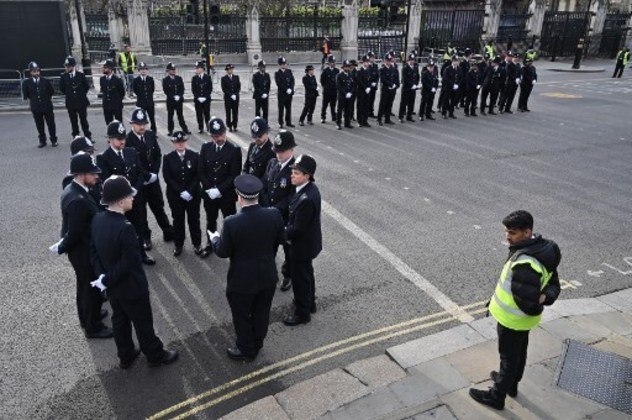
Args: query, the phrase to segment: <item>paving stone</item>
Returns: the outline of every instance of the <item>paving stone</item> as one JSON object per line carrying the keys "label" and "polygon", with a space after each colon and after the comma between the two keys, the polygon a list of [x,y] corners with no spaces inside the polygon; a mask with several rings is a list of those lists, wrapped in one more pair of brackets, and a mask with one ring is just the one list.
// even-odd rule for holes
{"label": "paving stone", "polygon": [[599,349],[605,351],[618,354],[629,359],[632,359],[632,338],[625,337],[619,336],[614,336],[609,338],[594,345],[594,347]]}
{"label": "paving stone", "polygon": [[414,416],[411,420],[427,420],[430,418],[438,420],[456,420],[457,418],[452,413],[447,406],[441,404],[441,406],[425,411]]}
{"label": "paving stone", "polygon": [[464,378],[458,370],[447,361],[445,357],[436,359],[422,363],[409,369],[409,373],[412,375],[419,375],[427,378],[431,378],[433,382],[437,383],[440,387],[444,389],[446,393],[469,386],[470,382]]}
{"label": "paving stone", "polygon": [[243,407],[228,414],[219,420],[279,420],[290,419],[273,396],[268,396]]}
{"label": "paving stone", "polygon": [[275,395],[276,399],[291,419],[314,419],[347,403],[355,400],[369,393],[370,389],[355,378],[340,369],[336,369],[294,385],[287,389]]}
{"label": "paving stone", "polygon": [[558,319],[562,317],[562,315],[554,309],[554,306],[546,306],[542,314],[541,322],[543,323]]}
{"label": "paving stone", "polygon": [[485,338],[468,325],[461,325],[445,331],[401,344],[387,349],[388,354],[403,368],[408,368],[416,365],[474,345],[479,343],[485,341]]}
{"label": "paving stone", "polygon": [[561,318],[542,324],[541,328],[563,341],[565,339],[571,339],[587,343],[595,342],[608,335],[608,331],[606,330],[604,335],[598,335],[585,328],[583,324],[581,325],[573,321],[573,318]]}
{"label": "paving stone", "polygon": [[585,417],[585,419],[596,420],[630,420],[630,415],[614,409],[607,409],[591,415]]}
{"label": "paving stone", "polygon": [[329,413],[323,417],[332,420],[343,420],[372,419],[381,417],[404,408],[403,404],[393,392],[388,388],[381,388],[370,394],[355,401],[353,401]]}
{"label": "paving stone", "polygon": [[451,354],[446,356],[446,360],[459,371],[464,378],[473,383],[484,381],[489,379],[489,374],[491,370],[498,370],[499,366],[498,344],[496,340],[485,342]]}
{"label": "paving stone", "polygon": [[469,325],[485,338],[492,340],[497,338],[497,334],[496,327],[497,323],[495,319],[492,316],[481,318],[469,323]]}
{"label": "paving stone", "polygon": [[529,344],[527,354],[527,365],[535,364],[560,355],[563,345],[563,341],[541,328],[537,328],[532,330],[529,336]]}
{"label": "paving stone", "polygon": [[612,307],[600,300],[593,298],[582,298],[578,299],[559,300],[555,302],[554,307],[556,312],[563,316],[567,316],[589,314],[595,313],[610,312],[612,311]]}
{"label": "paving stone", "polygon": [[618,310],[630,313],[632,310],[632,287],[624,290],[601,296],[596,299]]}
{"label": "paving stone", "polygon": [[629,313],[625,313],[616,311],[606,313],[594,314],[587,316],[579,316],[577,322],[581,324],[586,320],[590,321],[589,329],[592,323],[597,323],[602,325],[613,333],[616,334],[625,336],[626,335],[632,334],[632,315]]}
{"label": "paving stone", "polygon": [[386,355],[380,355],[378,356],[357,361],[347,366],[345,370],[370,388],[375,389],[386,386],[391,383],[404,378],[407,374],[398,364],[394,362]]}
{"label": "paving stone", "polygon": [[411,407],[427,401],[433,400],[438,396],[449,391],[433,378],[423,375],[410,375],[404,379],[389,385],[388,389],[392,391],[402,404],[402,407]]}

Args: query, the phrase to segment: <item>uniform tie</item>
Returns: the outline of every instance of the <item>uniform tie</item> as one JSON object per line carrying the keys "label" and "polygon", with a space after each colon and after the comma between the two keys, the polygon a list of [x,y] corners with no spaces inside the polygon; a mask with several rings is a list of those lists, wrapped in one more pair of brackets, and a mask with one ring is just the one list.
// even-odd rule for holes
{"label": "uniform tie", "polygon": [[144,135],[141,135],[140,138],[141,142],[144,143],[145,143]]}
{"label": "uniform tie", "polygon": [[119,149],[118,153],[119,157],[123,160],[124,160],[123,154],[121,149],[120,151]]}

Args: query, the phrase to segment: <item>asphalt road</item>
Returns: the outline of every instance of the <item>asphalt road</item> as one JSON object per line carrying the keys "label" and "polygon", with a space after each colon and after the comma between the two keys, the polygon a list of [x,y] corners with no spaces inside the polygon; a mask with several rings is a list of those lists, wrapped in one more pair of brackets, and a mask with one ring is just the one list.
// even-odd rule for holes
{"label": "asphalt road", "polygon": [[[225,348],[233,342],[233,331],[225,293],[226,260],[195,258],[189,246],[178,260],[171,256],[172,246],[155,237],[156,266],[148,268],[156,328],[164,342],[180,351],[180,361],[170,366],[149,370],[142,356],[130,371],[118,370],[113,341],[86,341],[78,325],[74,303],[74,276],[67,258],[51,256],[46,248],[57,240],[60,224],[59,198],[62,177],[68,168],[70,133],[66,112],[55,111],[61,147],[37,149],[37,137],[30,113],[0,113],[0,175],[2,182],[0,241],[0,357],[0,418],[110,418],[173,417],[198,407],[201,418],[215,418],[256,399],[279,391],[294,383],[361,358],[382,353],[387,347],[456,325],[459,321],[443,310],[455,304],[477,317],[482,316],[481,303],[489,297],[506,254],[500,220],[512,210],[523,208],[535,214],[536,231],[559,242],[564,257],[559,271],[564,282],[563,298],[590,297],[632,286],[632,267],[630,202],[632,198],[632,135],[630,131],[632,79],[608,79],[609,73],[581,74],[542,72],[531,99],[531,113],[470,118],[430,121],[337,131],[331,122],[319,123],[320,102],[315,125],[293,129],[299,146],[295,152],[312,154],[318,162],[316,178],[325,203],[323,213],[324,250],[315,263],[318,311],[310,324],[290,329],[280,322],[291,307],[292,292],[277,292],[273,304],[270,331],[261,355],[251,364],[231,362],[225,355]],[[253,104],[249,94],[242,94],[240,130],[230,137],[242,146],[248,143]],[[161,148],[166,152],[172,148],[165,136],[166,110],[159,104],[157,114]],[[106,133],[99,108],[89,110],[93,133]],[[208,137],[194,133],[189,146],[197,150]],[[186,117],[192,130],[196,125],[193,108],[187,104]],[[294,120],[298,119],[303,97],[294,100]],[[94,135],[99,150],[106,148],[105,135]],[[221,102],[212,102],[212,113],[224,114]],[[277,120],[274,98],[270,120]],[[152,215],[149,223],[159,232]]]}

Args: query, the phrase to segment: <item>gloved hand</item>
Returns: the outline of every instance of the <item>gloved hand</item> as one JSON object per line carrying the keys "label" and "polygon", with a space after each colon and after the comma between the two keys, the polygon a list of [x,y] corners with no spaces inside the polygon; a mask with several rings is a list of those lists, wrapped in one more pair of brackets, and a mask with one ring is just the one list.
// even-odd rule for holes
{"label": "gloved hand", "polygon": [[292,89],[288,88],[286,91],[286,92],[288,95],[292,93]]}
{"label": "gloved hand", "polygon": [[204,103],[206,100],[206,98],[204,97],[200,97],[197,99],[199,103]]}
{"label": "gloved hand", "polygon": [[217,188],[212,188],[207,190],[206,191],[206,192],[211,199],[213,200],[221,197],[222,196],[220,192]]}
{"label": "gloved hand", "polygon": [[369,94],[371,89],[372,88],[368,87],[365,89],[365,93],[368,94]]}
{"label": "gloved hand", "polygon": [[56,255],[59,255],[58,249],[63,240],[63,238],[57,242],[49,247],[50,252]]}
{"label": "gloved hand", "polygon": [[371,85],[371,87],[376,87],[377,85],[377,83],[376,82],[372,82]]}
{"label": "gloved hand", "polygon": [[482,85],[477,85],[476,88],[478,90],[480,90],[481,86]]}
{"label": "gloved hand", "polygon": [[209,241],[212,242],[215,240],[220,237],[220,233],[216,231],[217,232],[213,232],[209,230],[207,230],[207,234],[209,235]]}
{"label": "gloved hand", "polygon": [[233,94],[233,95],[230,96],[230,97],[234,102],[237,98],[237,96]]}
{"label": "gloved hand", "polygon": [[411,90],[416,90],[417,89],[417,85],[413,85],[411,88]]}
{"label": "gloved hand", "polygon": [[148,181],[144,182],[144,185],[148,185],[153,183],[157,181],[158,177],[157,178],[157,174],[153,173],[150,173],[150,179]]}
{"label": "gloved hand", "polygon": [[264,99],[268,98],[268,94],[265,94],[265,93],[261,95],[261,98]]}
{"label": "gloved hand", "polygon": [[105,274],[101,274],[97,279],[89,283],[92,287],[96,287],[102,292],[106,290],[106,287],[102,282],[105,276]]}
{"label": "gloved hand", "polygon": [[184,200],[188,202],[188,201],[192,200],[193,197],[192,196],[188,191],[183,191],[182,193],[181,191],[180,197]]}
{"label": "gloved hand", "polygon": [[345,96],[345,98],[350,99],[352,96],[352,94],[350,93],[346,93]]}
{"label": "gloved hand", "polygon": [[516,78],[515,81],[515,82],[517,85],[520,84],[520,78]]}
{"label": "gloved hand", "polygon": [[532,85],[536,85],[536,82],[538,81],[534,80],[532,81]]}
{"label": "gloved hand", "polygon": [[174,98],[175,101],[178,102],[179,102],[181,97],[179,95],[175,95]]}
{"label": "gloved hand", "polygon": [[396,84],[394,84],[391,86],[391,90],[396,89],[397,88]]}
{"label": "gloved hand", "polygon": [[431,90],[432,93],[436,93],[436,88],[433,87]]}
{"label": "gloved hand", "polygon": [[453,86],[453,90],[457,90],[459,89],[459,85],[458,84],[454,84]]}

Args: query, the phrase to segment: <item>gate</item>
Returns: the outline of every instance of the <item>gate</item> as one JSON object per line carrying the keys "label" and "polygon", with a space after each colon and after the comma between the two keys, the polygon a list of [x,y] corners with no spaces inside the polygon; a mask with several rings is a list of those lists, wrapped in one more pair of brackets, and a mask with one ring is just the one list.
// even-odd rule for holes
{"label": "gate", "polygon": [[[379,16],[379,8],[373,8],[365,12],[359,16],[358,31],[358,49],[361,56],[370,51],[374,52],[380,60],[390,51],[394,51],[398,53],[403,51],[405,40],[405,30],[406,14],[399,13],[393,14]],[[415,48],[411,44],[410,48]]]}
{"label": "gate", "polygon": [[[556,12],[552,11],[545,14],[542,30],[540,49],[540,55],[552,57],[561,56],[571,56],[575,54],[579,38],[586,36],[590,17],[590,12]],[[585,45],[589,44],[586,41]]]}
{"label": "gate", "polygon": [[110,46],[109,25],[108,15],[103,13],[86,13],[85,16],[86,27],[85,32],[85,38],[90,50],[107,52]]}
{"label": "gate", "polygon": [[328,36],[334,50],[340,49],[342,14],[338,11],[333,16],[327,11],[322,11],[314,7],[311,14],[298,14],[287,12],[280,16],[260,16],[260,39],[263,52],[319,51],[322,45],[324,35]]}
{"label": "gate", "polygon": [[419,47],[422,52],[425,48],[442,49],[446,49],[448,42],[460,50],[465,48],[469,48],[474,52],[478,52],[481,47],[481,37],[483,28],[484,10],[475,9],[471,10],[427,10],[422,12],[421,27],[419,39]]}
{"label": "gate", "polygon": [[501,14],[500,19],[499,26],[495,42],[506,43],[522,43],[527,41],[528,30],[526,30],[526,21],[533,15],[529,14]]}
{"label": "gate", "polygon": [[614,13],[610,14],[607,14],[600,43],[598,55],[605,58],[615,58],[618,51],[626,42],[628,28],[627,23],[631,16],[631,13]]}

